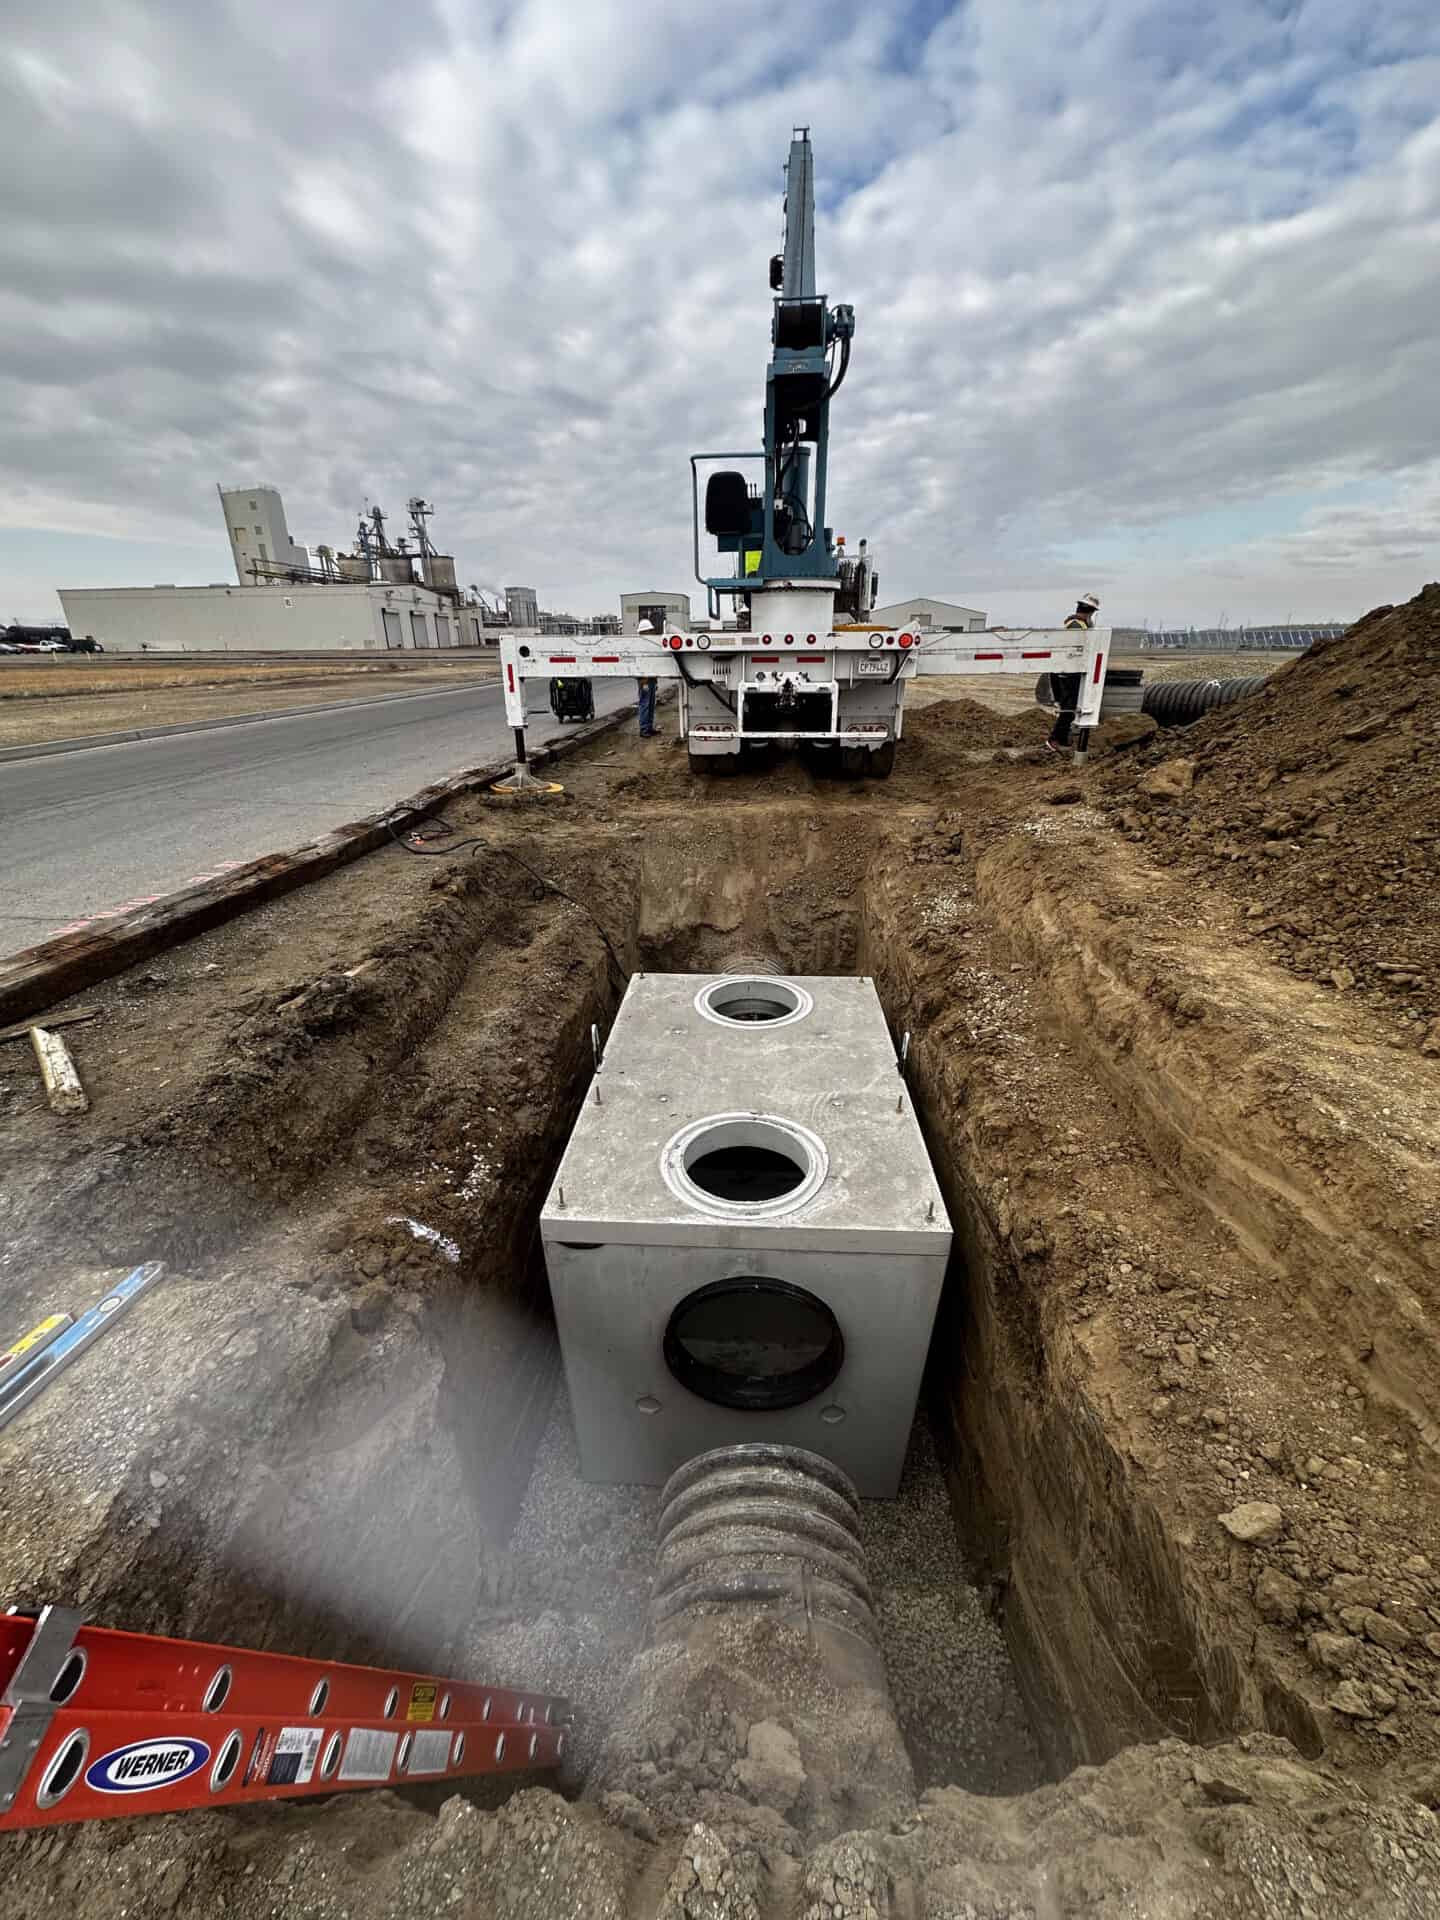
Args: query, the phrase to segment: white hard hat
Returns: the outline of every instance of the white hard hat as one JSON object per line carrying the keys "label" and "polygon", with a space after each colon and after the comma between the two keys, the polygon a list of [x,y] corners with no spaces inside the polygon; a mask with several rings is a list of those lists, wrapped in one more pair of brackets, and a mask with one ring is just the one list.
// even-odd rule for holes
{"label": "white hard hat", "polygon": [[653,633],[655,630],[651,621],[644,619],[639,622],[637,630],[640,633]]}
{"label": "white hard hat", "polygon": [[1098,596],[1092,593],[1088,593],[1080,596],[1078,604],[1093,610],[1098,610],[1101,603]]}

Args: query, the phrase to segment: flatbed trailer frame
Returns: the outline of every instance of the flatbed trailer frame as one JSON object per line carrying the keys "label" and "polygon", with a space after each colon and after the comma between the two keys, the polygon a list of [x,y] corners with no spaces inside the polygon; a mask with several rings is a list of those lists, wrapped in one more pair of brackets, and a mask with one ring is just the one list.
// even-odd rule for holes
{"label": "flatbed trailer frame", "polygon": [[501,671],[507,718],[515,733],[518,775],[526,769],[524,681],[537,677],[671,679],[680,683],[679,728],[695,764],[711,757],[736,759],[746,746],[808,745],[834,749],[847,756],[845,771],[888,773],[903,726],[904,686],[920,675],[983,676],[1020,673],[1077,675],[1081,681],[1074,722],[1074,758],[1084,760],[1090,731],[1101,718],[1110,648],[1110,628],[997,628],[965,634],[862,628],[801,632],[799,620],[790,629],[755,632],[676,631],[562,641],[507,635],[501,638]]}

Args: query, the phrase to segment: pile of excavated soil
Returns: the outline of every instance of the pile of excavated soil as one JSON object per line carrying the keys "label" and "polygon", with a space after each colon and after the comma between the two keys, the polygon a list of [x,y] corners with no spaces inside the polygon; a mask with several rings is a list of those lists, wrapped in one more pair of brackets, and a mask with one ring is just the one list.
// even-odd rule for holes
{"label": "pile of excavated soil", "polygon": [[1241,930],[1289,971],[1398,1015],[1404,1041],[1440,1053],[1440,916],[1435,903],[1440,871],[1440,584],[1431,584],[1404,607],[1376,609],[1340,638],[1316,646],[1282,671],[1255,697],[1157,741],[1110,775],[1105,785],[1117,823],[1159,861],[1202,877],[1242,906]]}
{"label": "pile of excavated soil", "polygon": [[[1008,716],[967,698],[933,700],[906,714],[905,731],[890,778],[836,778],[831,757],[804,753],[747,754],[738,768],[727,773],[693,774],[681,741],[665,737],[645,742],[640,753],[613,749],[606,757],[619,762],[600,793],[600,819],[631,823],[636,814],[653,807],[674,807],[688,814],[715,809],[730,810],[756,802],[779,803],[809,831],[821,808],[838,805],[873,819],[876,827],[891,825],[897,808],[934,804],[937,797],[973,778],[977,759],[995,758],[998,751],[1040,747],[1054,716],[1036,707]],[[582,793],[588,786],[586,775],[572,764],[566,782]]]}
{"label": "pile of excavated soil", "polygon": [[1043,744],[1053,724],[1053,713],[1036,705],[1017,713],[1003,714],[973,698],[953,697],[932,702],[921,708],[920,727],[927,740],[973,748],[1031,748]]}

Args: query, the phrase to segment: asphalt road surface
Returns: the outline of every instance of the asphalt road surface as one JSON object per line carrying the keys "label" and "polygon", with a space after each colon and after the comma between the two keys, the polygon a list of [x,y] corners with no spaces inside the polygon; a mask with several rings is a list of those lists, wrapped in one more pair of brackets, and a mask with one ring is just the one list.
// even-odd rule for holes
{"label": "asphalt road surface", "polygon": [[[396,697],[355,707],[279,718],[0,764],[0,953],[34,945],[73,923],[143,897],[165,894],[218,867],[293,847],[466,768],[503,758],[511,745],[499,683]],[[529,740],[537,745],[570,732],[538,708],[542,695],[532,691]],[[635,698],[632,681],[597,681],[596,713],[605,713]]]}

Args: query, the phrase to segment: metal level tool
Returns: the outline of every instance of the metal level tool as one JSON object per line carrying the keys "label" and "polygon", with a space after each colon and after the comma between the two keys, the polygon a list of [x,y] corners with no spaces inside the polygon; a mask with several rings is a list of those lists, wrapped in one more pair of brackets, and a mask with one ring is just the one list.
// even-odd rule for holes
{"label": "metal level tool", "polygon": [[148,1262],[136,1268],[99,1302],[72,1325],[61,1329],[37,1352],[22,1356],[15,1372],[0,1376],[0,1429],[27,1406],[76,1358],[99,1337],[137,1298],[164,1275],[163,1262]]}
{"label": "metal level tool", "polygon": [[68,1313],[57,1313],[49,1316],[0,1355],[0,1398],[7,1386],[38,1359],[41,1353],[53,1343],[73,1322],[73,1316]]}

